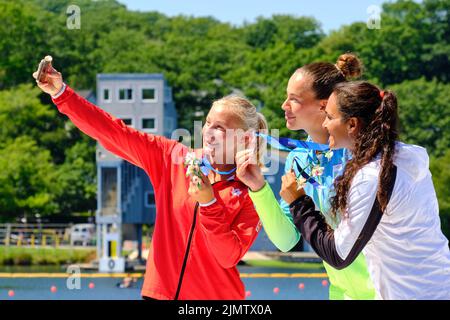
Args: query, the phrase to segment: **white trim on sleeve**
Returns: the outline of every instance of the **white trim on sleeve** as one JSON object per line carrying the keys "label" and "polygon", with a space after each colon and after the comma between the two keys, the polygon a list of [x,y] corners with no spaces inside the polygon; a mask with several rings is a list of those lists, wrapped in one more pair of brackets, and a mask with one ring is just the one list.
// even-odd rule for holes
{"label": "white trim on sleeve", "polygon": [[199,206],[202,207],[206,207],[211,205],[215,203],[217,200],[215,197],[214,199],[207,203],[199,203]]}
{"label": "white trim on sleeve", "polygon": [[61,96],[64,92],[66,88],[66,84],[64,82],[63,85],[59,92],[55,95],[51,97],[54,99],[56,99]]}

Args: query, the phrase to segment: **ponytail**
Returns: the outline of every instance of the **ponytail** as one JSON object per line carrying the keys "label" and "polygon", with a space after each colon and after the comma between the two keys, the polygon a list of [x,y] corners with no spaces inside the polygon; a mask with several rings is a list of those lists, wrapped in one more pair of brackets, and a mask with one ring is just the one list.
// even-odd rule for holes
{"label": "ponytail", "polygon": [[336,179],[334,184],[336,193],[331,200],[332,214],[335,215],[339,211],[344,213],[347,206],[347,198],[351,183],[358,170],[371,161],[380,154],[381,158],[381,166],[377,191],[377,198],[384,213],[387,205],[387,192],[389,184],[393,178],[390,174],[392,168],[395,149],[395,144],[398,137],[398,132],[397,128],[398,120],[397,100],[395,94],[390,91],[382,92],[375,86],[367,82],[358,82],[353,82],[341,83],[336,86],[334,92],[336,95],[339,112],[342,114],[342,121],[346,121],[350,118],[355,117],[361,121],[361,128],[355,140],[355,145],[351,161],[347,163],[343,174]]}
{"label": "ponytail", "polygon": [[[383,185],[389,185],[389,182],[394,178],[390,174],[392,168],[395,148],[395,143],[398,137],[398,132],[397,128],[398,124],[398,116],[397,99],[394,93],[390,91],[382,92],[381,96],[382,100],[380,105],[375,112],[375,116],[373,122],[373,127],[378,126],[379,134],[379,142],[381,157],[381,162],[380,164],[381,168],[379,178]],[[387,204],[387,195],[388,189],[383,187],[380,182],[378,189],[377,194],[381,206],[381,210],[384,211]]]}

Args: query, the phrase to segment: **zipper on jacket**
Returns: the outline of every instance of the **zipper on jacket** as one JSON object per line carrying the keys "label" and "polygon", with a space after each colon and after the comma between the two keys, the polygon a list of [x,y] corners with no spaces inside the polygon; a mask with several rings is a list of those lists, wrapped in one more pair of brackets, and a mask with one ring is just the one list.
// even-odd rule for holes
{"label": "zipper on jacket", "polygon": [[[185,254],[181,271],[178,283],[177,290],[175,295],[174,300],[178,300],[183,280],[186,267],[192,241],[196,225],[197,216],[199,204],[199,202],[196,202],[196,205],[194,211],[194,215],[192,224],[188,239],[188,242]],[[218,183],[223,182],[230,182],[226,180],[223,181],[218,181],[213,183],[212,186]]]}
{"label": "zipper on jacket", "polygon": [[182,267],[180,275],[176,293],[174,300],[178,300],[184,275],[188,257],[189,255],[191,244],[196,224],[197,214],[199,205],[198,201],[195,207],[193,220],[190,232],[188,239],[188,242],[186,250]]}

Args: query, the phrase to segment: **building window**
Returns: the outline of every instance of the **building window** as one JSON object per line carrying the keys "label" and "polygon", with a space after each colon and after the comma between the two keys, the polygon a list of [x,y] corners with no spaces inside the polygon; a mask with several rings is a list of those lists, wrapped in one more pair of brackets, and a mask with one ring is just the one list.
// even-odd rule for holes
{"label": "building window", "polygon": [[145,206],[148,207],[153,207],[155,204],[155,200],[154,193],[152,191],[148,191],[146,192],[145,193]]}
{"label": "building window", "polygon": [[122,118],[122,120],[125,124],[125,125],[129,126],[133,126],[133,122],[131,118]]}
{"label": "building window", "polygon": [[153,88],[142,88],[142,101],[147,102],[156,102],[156,90]]}
{"label": "building window", "polygon": [[103,89],[103,97],[102,97],[104,102],[109,102],[111,101],[110,90],[111,89]]}
{"label": "building window", "polygon": [[101,170],[101,209],[100,214],[103,216],[112,216],[117,215],[117,168],[102,167]]}
{"label": "building window", "polygon": [[146,118],[142,119],[142,129],[146,130],[155,131],[156,131],[156,119],[154,118]]}
{"label": "building window", "polygon": [[128,89],[122,88],[124,89],[119,89],[119,101],[129,101],[133,100],[133,91],[132,89]]}

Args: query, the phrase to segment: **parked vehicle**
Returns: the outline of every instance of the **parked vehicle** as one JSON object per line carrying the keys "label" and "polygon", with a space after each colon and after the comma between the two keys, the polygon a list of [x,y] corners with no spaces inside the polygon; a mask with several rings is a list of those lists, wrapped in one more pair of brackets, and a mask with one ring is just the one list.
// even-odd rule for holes
{"label": "parked vehicle", "polygon": [[71,246],[80,244],[78,245],[86,246],[93,243],[93,242],[95,238],[95,224],[77,224],[73,226],[72,226],[70,234],[70,242]]}

